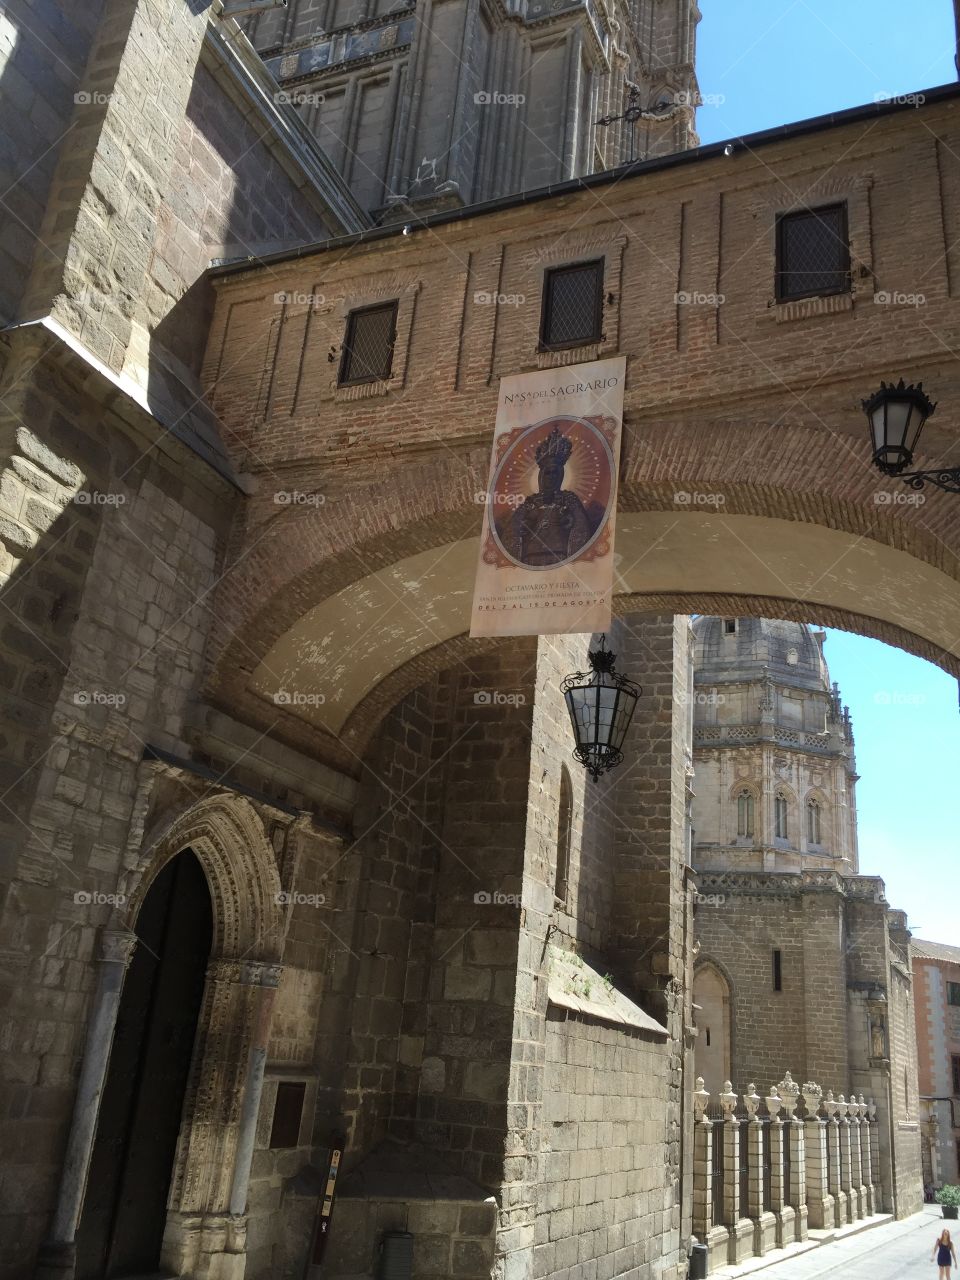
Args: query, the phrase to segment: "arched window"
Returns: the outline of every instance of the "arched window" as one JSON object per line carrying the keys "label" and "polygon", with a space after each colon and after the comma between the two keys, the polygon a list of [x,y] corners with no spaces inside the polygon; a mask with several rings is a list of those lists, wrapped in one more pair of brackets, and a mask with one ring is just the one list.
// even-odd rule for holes
{"label": "arched window", "polygon": [[788,829],[787,819],[788,805],[786,796],[781,793],[777,793],[775,800],[775,811],[774,815],[775,821],[775,837],[781,839],[787,839]]}
{"label": "arched window", "polygon": [[750,837],[754,836],[755,810],[755,804],[753,795],[749,790],[745,789],[739,794],[737,802],[738,822],[738,837]]}
{"label": "arched window", "polygon": [[810,800],[807,805],[807,839],[810,844],[821,845],[821,806],[817,800]]}
{"label": "arched window", "polygon": [[561,766],[560,794],[558,818],[558,834],[555,879],[555,896],[558,901],[566,904],[568,889],[570,852],[572,828],[572,788],[569,774],[566,766]]}

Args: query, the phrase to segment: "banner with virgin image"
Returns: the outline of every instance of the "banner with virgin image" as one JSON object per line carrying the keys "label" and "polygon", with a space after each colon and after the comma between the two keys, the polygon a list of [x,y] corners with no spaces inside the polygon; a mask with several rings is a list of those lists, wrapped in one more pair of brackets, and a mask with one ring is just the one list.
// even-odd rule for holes
{"label": "banner with virgin image", "polygon": [[474,637],[597,632],[609,629],[612,611],[613,563],[625,358],[615,358],[502,378],[488,485],[484,498],[484,513],[470,633]]}

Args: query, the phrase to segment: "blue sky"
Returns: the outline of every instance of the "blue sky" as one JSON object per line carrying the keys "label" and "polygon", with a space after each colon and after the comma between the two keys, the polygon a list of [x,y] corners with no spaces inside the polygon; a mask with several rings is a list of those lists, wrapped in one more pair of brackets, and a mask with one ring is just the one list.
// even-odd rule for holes
{"label": "blue sky", "polygon": [[[908,94],[956,79],[954,19],[951,0],[730,0],[700,0],[703,17],[698,34],[698,76],[707,103],[697,113],[702,142],[716,141],[876,100],[876,96]],[[861,871],[884,877],[890,903],[907,911],[910,923],[920,936],[960,944],[960,725],[956,682],[934,666],[881,643],[830,630],[825,651],[831,671],[853,716],[859,772],[858,796]]]}
{"label": "blue sky", "polygon": [[831,673],[852,713],[859,780],[857,787],[861,873],[883,876],[891,905],[907,911],[910,926],[919,936],[960,945],[960,824],[956,800],[960,781],[960,722],[957,681],[933,665],[882,643],[830,629],[824,651]]}
{"label": "blue sky", "polygon": [[707,101],[696,113],[702,142],[716,141],[874,101],[878,94],[899,95],[956,80],[954,18],[951,0],[755,0],[699,0],[703,17],[698,30],[697,68],[701,91]]}

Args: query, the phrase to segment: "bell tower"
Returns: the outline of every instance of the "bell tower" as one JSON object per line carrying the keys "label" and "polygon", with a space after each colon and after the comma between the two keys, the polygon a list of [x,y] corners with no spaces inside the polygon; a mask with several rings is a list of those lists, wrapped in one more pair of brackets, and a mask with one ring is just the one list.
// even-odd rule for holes
{"label": "bell tower", "polygon": [[695,115],[698,93],[694,64],[696,27],[700,16],[695,0],[291,0],[290,5],[249,17],[246,31],[289,100],[294,103],[361,204],[380,222],[493,199],[696,145]]}
{"label": "bell tower", "polygon": [[828,870],[849,876],[858,870],[855,794],[856,771],[852,726],[837,685],[831,683],[823,651],[825,633],[801,623],[763,619],[701,617],[694,624],[695,643],[693,856],[695,867],[705,871],[798,872]]}

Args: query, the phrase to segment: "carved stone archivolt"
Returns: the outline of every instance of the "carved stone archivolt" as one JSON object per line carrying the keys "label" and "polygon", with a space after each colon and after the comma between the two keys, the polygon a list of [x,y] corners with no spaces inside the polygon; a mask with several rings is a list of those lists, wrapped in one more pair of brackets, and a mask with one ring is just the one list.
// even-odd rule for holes
{"label": "carved stone archivolt", "polygon": [[241,1274],[245,1231],[228,1229],[230,1198],[241,1135],[241,1107],[250,1059],[250,1051],[262,1004],[279,984],[287,918],[276,851],[256,807],[244,797],[223,794],[204,798],[156,827],[128,876],[125,926],[131,932],[144,897],[157,874],[170,859],[189,847],[203,866],[213,904],[214,942],[208,968],[171,1187],[162,1261],[172,1271],[197,1277]]}

